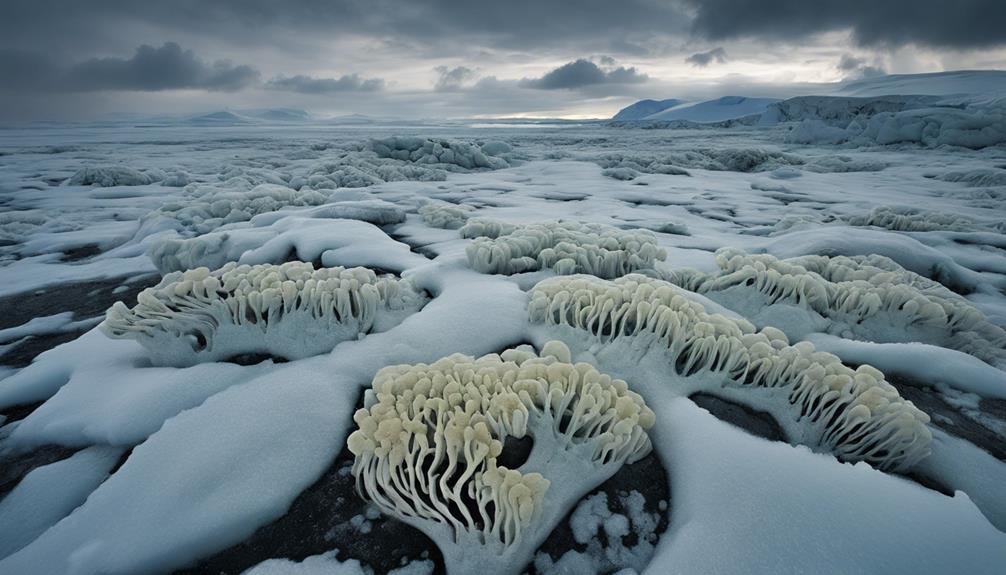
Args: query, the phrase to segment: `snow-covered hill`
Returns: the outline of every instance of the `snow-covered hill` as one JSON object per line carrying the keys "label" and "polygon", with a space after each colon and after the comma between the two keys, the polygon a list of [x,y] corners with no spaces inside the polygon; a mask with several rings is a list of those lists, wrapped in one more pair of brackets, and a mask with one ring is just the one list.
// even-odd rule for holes
{"label": "snow-covered hill", "polygon": [[683,120],[702,123],[707,122],[716,122],[733,119],[764,112],[768,106],[779,100],[774,98],[751,98],[740,96],[725,96],[717,99],[676,106],[648,116],[645,120]]}
{"label": "snow-covered hill", "polygon": [[646,99],[635,103],[622,109],[611,118],[614,120],[623,121],[640,120],[646,117],[663,111],[670,108],[683,104],[684,102],[678,99],[669,99],[659,100]]}
{"label": "snow-covered hill", "polygon": [[865,97],[892,95],[933,95],[940,96],[968,94],[973,95],[1006,95],[1006,71],[992,70],[962,70],[934,73],[889,75],[843,83],[835,90],[834,95]]}

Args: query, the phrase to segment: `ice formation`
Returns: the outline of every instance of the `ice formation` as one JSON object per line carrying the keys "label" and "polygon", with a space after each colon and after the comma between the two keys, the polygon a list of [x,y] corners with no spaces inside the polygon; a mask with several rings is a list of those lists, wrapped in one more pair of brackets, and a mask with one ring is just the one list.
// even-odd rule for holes
{"label": "ice formation", "polygon": [[865,364],[854,370],[847,367],[834,355],[817,351],[806,341],[790,346],[783,332],[769,326],[757,332],[749,322],[706,312],[702,305],[689,299],[675,285],[633,273],[611,282],[587,276],[555,278],[540,282],[533,290],[529,310],[530,321],[588,333],[594,341],[611,344],[626,338],[642,339],[645,347],[662,351],[677,378],[671,391],[685,394],[700,390],[763,388],[780,390],[775,406],[795,410],[795,418],[804,429],[804,442],[829,452],[847,461],[866,461],[882,469],[904,470],[929,454],[930,437],[927,415],[902,398],[879,371]]}
{"label": "ice formation", "polygon": [[[155,231],[166,227],[193,234],[203,234],[214,230],[226,224],[248,221],[255,215],[279,210],[286,207],[318,206],[329,201],[326,195],[308,188],[297,190],[281,185],[266,183],[249,188],[239,181],[235,186],[194,184],[185,187],[183,199],[179,201],[170,201],[141,219],[141,230]],[[167,226],[163,224],[164,219],[168,221]]]}
{"label": "ice formation", "polygon": [[79,170],[66,181],[66,185],[79,186],[96,185],[100,187],[127,186],[136,186],[147,185],[157,181],[149,175],[127,166],[101,166],[97,167],[86,167]]}
{"label": "ice formation", "polygon": [[586,157],[606,169],[628,169],[643,173],[677,175],[691,175],[683,168],[691,168],[718,171],[757,172],[769,171],[783,166],[800,165],[804,163],[803,159],[795,155],[771,150],[734,148],[726,149],[711,148],[661,154],[641,153],[609,152],[598,156]]}
{"label": "ice formation", "polygon": [[851,225],[860,226],[875,226],[897,231],[932,231],[939,230],[962,231],[973,231],[978,227],[972,219],[955,214],[935,212],[909,207],[878,206],[866,214],[850,217],[848,220]]}
{"label": "ice formation", "polygon": [[931,147],[947,145],[978,149],[1006,142],[1006,100],[980,101],[942,101],[938,98],[923,96],[886,96],[877,98],[813,97],[796,98],[775,104],[761,117],[761,122],[769,124],[785,121],[801,121],[787,136],[788,142],[806,144],[832,144],[849,143],[855,145],[917,144]]}
{"label": "ice formation", "polygon": [[369,146],[380,158],[389,158],[419,164],[438,164],[450,167],[459,167],[467,170],[478,169],[498,169],[510,167],[510,163],[503,157],[491,153],[504,154],[510,151],[509,146],[500,142],[490,142],[481,147],[472,143],[426,139],[418,137],[395,137],[371,140]]}
{"label": "ice formation", "polygon": [[311,264],[293,261],[278,265],[238,265],[232,262],[213,272],[205,268],[167,274],[159,284],[140,293],[137,305],[131,309],[119,301],[109,309],[101,328],[108,337],[134,339],[143,345],[154,362],[161,365],[186,366],[202,362],[225,360],[241,354],[265,353],[289,359],[299,359],[331,350],[338,343],[374,331],[383,331],[422,307],[427,298],[407,281],[378,276],[367,268],[314,268]]}
{"label": "ice formation", "polygon": [[[613,379],[585,363],[571,364],[569,348],[559,341],[546,342],[539,356],[529,345],[477,358],[456,354],[428,364],[390,366],[379,371],[354,419],[359,428],[348,437],[348,446],[356,457],[353,468],[359,492],[386,512],[424,531],[438,543],[450,573],[468,573],[478,569],[494,573],[520,573],[535,550],[573,503],[620,468],[645,456],[652,449],[646,430],[654,424],[654,414],[624,381]],[[530,436],[534,443],[527,461],[512,470],[498,463],[509,438],[519,439]]]}
{"label": "ice formation", "polygon": [[422,166],[401,162],[388,158],[379,158],[372,152],[363,153],[355,152],[348,152],[336,158],[314,166],[307,175],[293,178],[290,183],[293,187],[309,186],[315,189],[360,188],[393,181],[442,181],[446,179],[446,170],[435,167]]}
{"label": "ice formation", "polygon": [[[988,321],[982,313],[962,297],[938,283],[906,269],[885,256],[805,256],[783,260],[767,254],[751,254],[732,248],[722,248],[715,256],[720,272],[708,275],[692,270],[677,270],[672,273],[671,281],[688,289],[699,292],[759,323],[776,323],[793,337],[802,336],[818,327],[847,336],[879,342],[917,341],[936,344],[966,352],[995,365],[1006,360],[1006,331]],[[794,320],[793,305],[817,314],[810,321],[811,327]],[[783,312],[789,319],[782,319],[769,308],[775,304],[788,305]],[[750,297],[751,291],[760,294],[760,299]]]}
{"label": "ice formation", "polygon": [[508,235],[512,233],[517,229],[516,225],[488,218],[471,218],[467,222],[460,230],[461,238],[474,239],[482,237],[486,238],[495,239],[502,235]]}
{"label": "ice formation", "polygon": [[476,272],[508,275],[550,268],[560,275],[587,273],[606,278],[617,277],[636,270],[652,268],[655,261],[666,259],[666,251],[659,247],[655,235],[647,230],[624,231],[602,224],[558,221],[516,226],[510,229],[504,224],[496,226],[478,221],[462,228],[462,237],[469,237],[479,228],[486,228],[496,237],[478,237],[465,249],[469,264]]}
{"label": "ice formation", "polygon": [[457,205],[434,202],[429,202],[420,207],[419,212],[424,222],[428,225],[432,227],[444,229],[458,229],[464,226],[473,211],[472,207],[461,204]]}

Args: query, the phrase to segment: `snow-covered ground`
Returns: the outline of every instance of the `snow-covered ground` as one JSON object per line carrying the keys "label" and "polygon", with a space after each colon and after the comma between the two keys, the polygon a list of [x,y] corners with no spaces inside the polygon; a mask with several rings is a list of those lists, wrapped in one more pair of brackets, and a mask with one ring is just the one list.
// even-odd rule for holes
{"label": "snow-covered ground", "polygon": [[[542,125],[241,123],[54,125],[0,130],[0,544],[0,573],[319,572],[439,573],[446,565],[548,573],[1001,573],[1006,561],[1006,159],[1004,116],[960,119],[961,107],[940,113],[974,131],[956,140],[870,137],[868,122],[851,134],[845,105],[803,102],[818,115],[727,128],[627,129],[597,123]],[[408,435],[405,410],[439,410],[430,381],[386,370],[365,400],[378,372],[386,366],[432,364],[455,353],[476,358],[514,348],[486,375],[494,401],[460,403],[448,432],[424,431],[422,442],[459,449],[472,474],[402,463],[419,451],[380,449]],[[541,401],[517,390],[528,374],[583,383],[543,402],[558,410],[565,392],[578,407],[549,425]],[[385,280],[346,271],[308,282],[284,262],[298,260],[324,268],[368,266]],[[442,485],[415,496],[416,471],[440,471],[449,505],[434,504]],[[908,114],[933,107],[884,111],[888,129],[912,135]],[[212,362],[214,339],[239,341],[242,354]],[[520,436],[554,450],[520,460]],[[493,478],[503,466],[523,472],[520,488]],[[491,498],[496,519],[465,517]],[[782,367],[756,376],[755,356]],[[635,441],[632,454],[611,447],[619,441]],[[488,422],[494,438],[482,438],[479,417]],[[125,304],[96,327],[117,299]],[[574,433],[570,422],[596,417]]]}

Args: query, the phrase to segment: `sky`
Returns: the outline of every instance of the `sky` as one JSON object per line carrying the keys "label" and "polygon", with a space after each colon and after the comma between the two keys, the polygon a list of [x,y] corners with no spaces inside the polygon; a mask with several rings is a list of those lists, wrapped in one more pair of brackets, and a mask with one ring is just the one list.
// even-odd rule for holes
{"label": "sky", "polygon": [[354,114],[394,118],[609,117],[622,107],[642,98],[698,100],[727,95],[786,97],[825,91],[829,83],[880,75],[967,69],[1006,69],[1006,0],[989,0],[514,0],[487,2],[471,0],[0,0],[0,120],[82,120],[121,115],[180,115],[222,110],[280,107],[301,108],[321,117]]}

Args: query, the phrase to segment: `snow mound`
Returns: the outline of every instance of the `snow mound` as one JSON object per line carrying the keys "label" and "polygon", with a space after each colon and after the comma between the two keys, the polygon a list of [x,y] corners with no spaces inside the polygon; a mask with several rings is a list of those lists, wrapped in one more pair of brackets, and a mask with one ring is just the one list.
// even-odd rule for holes
{"label": "snow mound", "polygon": [[783,260],[767,254],[751,255],[733,248],[721,248],[715,256],[720,272],[709,274],[686,269],[671,272],[671,282],[698,292],[762,325],[775,325],[797,340],[810,333],[823,330],[855,339],[879,342],[924,342],[963,351],[995,365],[1006,360],[1006,331],[992,323],[967,300],[938,283],[906,269],[885,256],[806,256]]}
{"label": "snow mound", "polygon": [[10,493],[0,499],[0,558],[6,557],[27,544],[83,503],[86,498],[109,474],[123,453],[121,449],[104,446],[84,449],[66,459],[37,468],[26,475]]}
{"label": "snow mound", "polygon": [[86,167],[79,170],[65,182],[65,185],[78,186],[95,185],[101,187],[126,186],[135,186],[148,185],[156,181],[149,175],[127,166],[100,166],[96,167]]}
{"label": "snow mound", "polygon": [[[949,496],[908,483],[903,478],[885,475],[863,464],[848,465],[778,442],[767,442],[715,417],[683,397],[661,407],[657,447],[663,460],[674,462],[670,480],[674,493],[670,535],[662,537],[647,573],[706,573],[722,575],[761,573],[911,573],[931,575],[959,572],[996,573],[1006,559],[1006,536],[989,524],[966,494],[959,491]],[[736,545],[723,542],[744,541]]]}
{"label": "snow mound", "polygon": [[[368,567],[361,564],[358,560],[352,559],[341,561],[337,560],[338,550],[334,550],[323,554],[309,557],[300,562],[296,562],[286,559],[273,559],[267,560],[246,571],[241,575],[372,575],[373,571]],[[388,571],[388,575],[431,575],[434,570],[434,562],[427,560],[418,560]]]}
{"label": "snow mound", "polygon": [[[929,416],[901,398],[895,388],[884,380],[883,374],[867,364],[853,370],[843,365],[837,356],[815,350],[813,345],[803,341],[791,346],[782,331],[768,326],[757,333],[749,322],[706,311],[702,304],[690,300],[679,287],[635,273],[610,282],[587,276],[548,279],[535,286],[529,308],[530,321],[552,327],[590,350],[602,347],[596,358],[603,365],[608,354],[640,366],[639,353],[658,352],[653,369],[666,366],[658,381],[650,381],[639,391],[651,402],[662,396],[674,396],[704,390],[719,394],[729,393],[745,404],[762,397],[779,422],[796,423],[792,438],[850,461],[866,461],[881,469],[906,470],[930,453]],[[763,389],[776,390],[776,394],[760,395]]]}
{"label": "snow mound", "polygon": [[[653,414],[639,395],[629,390],[627,383],[600,373],[588,364],[570,364],[570,350],[559,341],[546,342],[539,356],[529,345],[477,358],[457,354],[428,364],[390,366],[379,371],[353,419],[359,427],[346,441],[355,458],[353,470],[360,492],[385,512],[414,526],[438,542],[449,573],[468,573],[481,568],[493,573],[520,573],[532,554],[576,500],[614,474],[624,464],[632,464],[652,449],[646,431],[654,422]],[[514,470],[497,463],[509,438],[533,437],[533,445],[526,461]]]}
{"label": "snow mound", "polygon": [[[280,264],[291,259],[319,262],[324,266],[357,266],[378,267],[398,272],[427,261],[423,257],[410,252],[409,246],[394,240],[374,224],[355,219],[338,219],[347,212],[341,202],[290,214],[281,212],[261,214],[245,224],[236,224],[228,229],[185,239],[169,238],[156,241],[148,251],[148,256],[162,273],[205,267],[215,269],[233,261],[246,264]],[[404,220],[404,211],[398,208],[388,211],[380,204],[361,206],[353,201],[347,215],[366,216],[378,223]]]}
{"label": "snow mound", "polygon": [[100,327],[108,337],[134,339],[144,346],[155,364],[185,367],[197,363],[226,360],[239,355],[260,353],[294,360],[329,351],[338,343],[374,331],[386,330],[423,306],[427,299],[407,281],[378,276],[367,268],[323,268],[315,270],[310,263],[290,262],[278,266],[268,264],[253,266],[231,263],[214,272],[204,268],[167,274],[159,284],[140,293],[137,304],[132,310],[119,301],[109,309]]}
{"label": "snow mound", "polygon": [[505,157],[489,154],[486,150],[503,154],[510,151],[508,146],[501,146],[496,142],[484,148],[472,143],[397,136],[389,138],[371,140],[369,148],[381,158],[390,158],[410,163],[455,166],[465,170],[486,169],[500,169],[510,167],[510,163]]}
{"label": "snow mound", "polygon": [[461,228],[462,237],[475,237],[475,241],[465,249],[470,267],[482,273],[510,275],[550,268],[560,275],[588,273],[607,278],[617,277],[636,270],[653,268],[655,261],[666,259],[666,252],[658,246],[656,236],[648,230],[625,231],[601,224],[573,222],[550,222],[517,226],[510,229],[501,224],[489,232],[503,232],[487,237],[478,237],[476,232],[486,227],[481,220]]}

